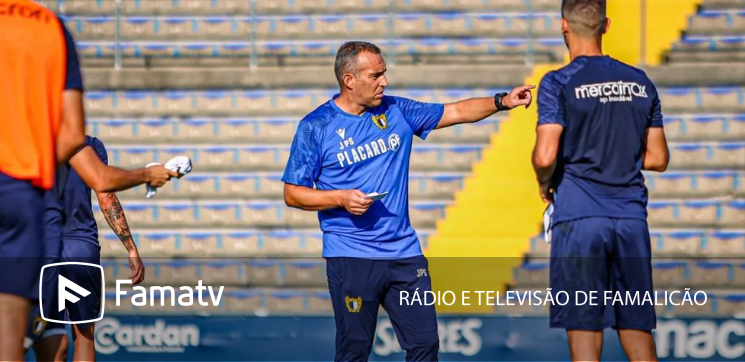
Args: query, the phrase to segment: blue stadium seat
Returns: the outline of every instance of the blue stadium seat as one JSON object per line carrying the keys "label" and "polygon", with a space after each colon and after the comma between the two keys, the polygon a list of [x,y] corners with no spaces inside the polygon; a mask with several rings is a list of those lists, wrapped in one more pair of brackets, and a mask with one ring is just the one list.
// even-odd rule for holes
{"label": "blue stadium seat", "polygon": [[198,277],[203,280],[203,284],[207,285],[221,283],[218,285],[245,285],[248,281],[245,271],[245,262],[238,260],[214,260],[212,261],[201,261]]}
{"label": "blue stadium seat", "polygon": [[307,305],[306,292],[302,291],[289,290],[285,291],[284,290],[271,292],[267,295],[267,310],[269,313],[284,314],[294,314],[301,313],[307,309]]}
{"label": "blue stadium seat", "polygon": [[263,292],[259,290],[247,290],[244,289],[240,290],[225,290],[225,304],[224,311],[227,312],[241,314],[247,314],[249,315],[265,308],[265,296]]}
{"label": "blue stadium seat", "polygon": [[246,271],[248,278],[248,283],[252,286],[272,286],[281,285],[282,280],[281,273],[281,265],[278,261],[270,260],[250,260],[246,263],[247,267]]}
{"label": "blue stadium seat", "polygon": [[730,231],[718,231],[714,232],[710,235],[708,235],[703,246],[703,250],[706,255],[719,256],[741,256],[745,255],[745,231],[739,230],[732,230]]}
{"label": "blue stadium seat", "polygon": [[320,259],[321,260],[309,260],[303,261],[299,260],[286,262],[284,266],[285,270],[284,287],[327,287],[326,276],[326,264],[324,260]]}
{"label": "blue stadium seat", "polygon": [[706,233],[702,231],[698,230],[664,231],[650,231],[652,251],[656,254],[691,256],[701,254],[706,238]]}
{"label": "blue stadium seat", "polygon": [[534,286],[549,286],[549,263],[545,262],[529,262],[518,267],[513,270],[513,280],[516,285],[529,287]]}
{"label": "blue stadium seat", "polygon": [[663,287],[680,287],[690,280],[690,271],[687,263],[683,261],[652,261],[653,278],[653,282],[656,288]]}

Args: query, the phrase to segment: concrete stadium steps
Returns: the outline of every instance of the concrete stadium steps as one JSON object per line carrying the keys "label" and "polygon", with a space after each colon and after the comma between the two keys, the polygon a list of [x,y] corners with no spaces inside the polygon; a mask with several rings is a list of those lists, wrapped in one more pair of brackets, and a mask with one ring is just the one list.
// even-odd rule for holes
{"label": "concrete stadium steps", "polygon": [[[114,60],[118,49],[124,59],[139,59],[147,64],[151,59],[216,59],[221,60],[234,58],[249,61],[253,56],[263,64],[302,64],[308,59],[312,60],[311,64],[322,64],[332,60],[343,40],[323,40],[307,41],[300,40],[272,41],[261,40],[254,45],[248,41],[153,42],[145,41],[135,41],[123,42],[117,46],[115,42],[77,42],[78,55],[84,59],[102,59],[104,63]],[[428,38],[424,39],[406,38],[398,38],[394,40],[378,39],[371,39],[389,58],[401,56],[406,62],[417,64],[425,61],[429,64],[449,64],[452,58],[460,62],[463,58],[490,64],[499,59],[518,59],[522,55],[524,63],[532,57],[543,59],[547,58],[555,60],[563,59],[566,49],[561,38],[542,38],[531,40],[516,38],[495,39],[491,38]]]}
{"label": "concrete stadium steps", "polygon": [[[134,145],[108,147],[110,164],[126,168],[139,168],[151,162],[164,162],[176,156],[183,155],[190,157],[198,169],[204,171],[280,171],[284,169],[290,150],[290,144],[276,145],[224,145],[199,146],[183,145],[156,146]],[[725,142],[689,143],[671,142],[669,146],[671,155],[670,170],[719,170],[724,169],[741,170],[745,168],[745,142]],[[480,160],[485,146],[478,144],[433,144],[419,143],[413,146],[410,166],[413,171],[468,171],[473,167],[472,163]]]}
{"label": "concrete stadium steps", "polygon": [[[140,201],[125,201],[121,204],[125,210],[128,222],[133,229],[144,228],[180,229],[187,228],[261,228],[266,229],[289,228],[318,228],[317,213],[287,207],[283,201],[273,200],[252,200],[248,201],[228,200],[202,200],[196,201],[148,200]],[[438,220],[443,218],[448,201],[433,201],[410,201],[408,210],[412,225],[416,228],[433,228]],[[106,230],[106,222],[98,204],[94,203],[93,208],[97,223],[102,230]]]}
{"label": "concrete stadium steps", "polygon": [[[244,173],[208,172],[195,172],[181,179],[173,180],[158,191],[158,200],[188,200],[211,199],[247,200],[256,199],[281,200],[283,196],[282,172],[266,173],[248,172]],[[730,170],[696,171],[668,171],[662,174],[651,172],[644,174],[651,199],[678,198],[691,199],[737,197],[745,198],[745,170],[736,171]],[[431,200],[453,200],[454,194],[462,188],[468,174],[453,172],[421,173],[415,172],[409,176],[409,194],[411,199],[420,201]],[[122,200],[141,200],[145,192],[145,188],[141,186],[129,190],[117,193]]]}
{"label": "concrete stadium steps", "polygon": [[[195,115],[187,118],[88,118],[86,134],[99,138],[108,146],[118,145],[124,146],[128,144],[147,143],[151,145],[179,143],[188,143],[194,145],[215,143],[243,142],[254,144],[266,144],[291,143],[300,117],[296,116],[288,116],[272,118],[252,118],[200,117]],[[745,138],[745,114],[732,113],[728,114],[666,114],[664,120],[667,140],[675,142],[737,141]],[[500,113],[478,123],[459,125],[438,130],[430,134],[425,142],[415,138],[414,142],[479,144],[488,143],[492,135],[499,131],[500,123],[505,121],[505,113]]]}
{"label": "concrete stadium steps", "polygon": [[[720,229],[692,228],[688,225],[680,228],[654,228],[650,229],[651,249],[654,257],[667,258],[671,257],[684,258],[699,258],[703,260],[707,258],[745,258],[745,229]],[[546,244],[541,234],[531,239],[530,246],[529,258],[547,258],[550,254],[550,244]]]}
{"label": "concrete stadium steps", "polygon": [[[556,0],[531,0],[525,1],[503,0],[396,0],[392,1],[386,0],[304,0],[300,1],[280,0],[257,0],[253,11],[257,14],[315,14],[332,12],[336,13],[381,12],[392,11],[397,13],[429,11],[488,11],[496,9],[503,11],[525,11],[529,10],[548,11],[558,11],[560,6]],[[178,1],[168,0],[122,0],[122,14],[133,15],[208,15],[251,14],[250,0],[182,0]],[[39,2],[59,13],[65,14],[112,15],[116,8],[113,0],[40,0]]]}
{"label": "concrete stadium steps", "polygon": [[[332,97],[338,90],[333,89],[299,89],[279,91],[271,90],[242,90],[230,89],[202,91],[88,91],[85,96],[86,113],[90,116],[147,117],[179,116],[183,117],[198,114],[206,116],[272,116],[304,115]],[[686,87],[659,87],[658,92],[666,111],[686,113],[702,112],[717,113],[745,111],[745,88],[739,86],[690,88]],[[407,89],[397,88],[386,93],[417,99],[421,101],[446,103],[472,97],[491,97],[497,92],[508,89]]]}
{"label": "concrete stadium steps", "polygon": [[[224,257],[245,258],[320,257],[322,253],[322,231],[317,228],[296,228],[256,229],[257,228],[205,228],[201,229],[189,228],[174,229],[154,228],[133,228],[132,233],[141,254],[147,260],[158,258],[180,258],[191,257],[200,258],[211,257],[220,258]],[[126,256],[126,252],[117,236],[106,226],[102,225],[100,231],[100,240],[102,257],[123,261]],[[427,248],[430,237],[435,231],[428,228],[418,228],[416,232],[423,250]]]}
{"label": "concrete stadium steps", "polygon": [[[245,145],[231,144],[200,146],[182,145],[178,144],[165,146],[133,145],[129,146],[112,146],[108,147],[109,164],[125,168],[139,168],[151,162],[166,162],[176,156],[183,155],[191,158],[194,165],[194,170],[207,171],[283,171],[290,152],[290,144],[272,145]],[[471,169],[472,163],[480,159],[483,145],[475,144],[417,144],[412,149],[410,168],[414,171],[467,171]],[[715,153],[712,157],[722,157],[721,163],[729,162],[729,154],[725,150]]]}
{"label": "concrete stadium steps", "polygon": [[708,63],[712,66],[719,67],[730,67],[733,69],[736,67],[742,67],[745,62],[745,51],[734,51],[719,51],[715,52],[707,51],[671,51],[666,54],[665,57],[667,64],[687,64]]}
{"label": "concrete stadium steps", "polygon": [[[157,200],[198,200],[202,199],[223,200],[283,200],[283,191],[282,172],[266,173],[256,173],[194,172],[183,178],[173,180],[158,190]],[[449,201],[453,199],[454,195],[462,186],[467,174],[459,172],[415,173],[409,175],[409,196],[412,201]],[[135,188],[117,193],[120,199],[127,200],[141,201],[146,191],[144,185]]]}
{"label": "concrete stadium steps", "polygon": [[741,9],[745,9],[745,1],[741,0],[704,0],[701,5],[702,10],[722,10]]}
{"label": "concrete stadium steps", "polygon": [[[122,145],[144,143],[155,145],[159,144],[186,143],[194,145],[200,144],[237,143],[264,144],[291,144],[300,118],[295,116],[273,118],[246,118],[200,117],[178,118],[88,118],[86,134],[99,138],[107,145]],[[460,125],[440,129],[427,136],[426,144],[439,143],[450,143],[479,144],[488,143],[491,135],[499,130],[500,121],[505,118],[501,113],[476,123]],[[698,124],[693,121],[680,120],[681,129],[689,123]],[[729,122],[729,118],[722,121]]]}
{"label": "concrete stadium steps", "polygon": [[701,11],[689,18],[688,28],[684,31],[688,35],[726,35],[741,34],[745,33],[745,9],[737,9],[735,10],[711,10]]}
{"label": "concrete stadium steps", "polygon": [[[330,96],[338,92],[338,86],[333,71],[333,66],[260,67],[251,70],[246,62],[241,68],[177,67],[158,69],[126,69],[120,70],[96,68],[85,68],[84,82],[89,94],[101,90],[151,90],[165,92],[173,92],[181,90],[262,90],[267,91],[307,89],[323,89],[323,97],[313,104],[313,108],[328,100]],[[390,85],[389,91],[394,93],[408,89],[428,89],[432,90],[458,88],[472,91],[480,89],[491,90],[507,89],[523,83],[524,77],[532,69],[524,64],[505,64],[497,63],[488,65],[481,64],[457,65],[389,65],[387,75]],[[190,109],[186,112],[181,112],[177,109],[171,109],[171,116],[199,114]],[[252,113],[244,112],[238,116],[257,116]],[[478,94],[494,95],[483,92]],[[467,95],[472,93],[461,93]]]}
{"label": "concrete stadium steps", "polygon": [[645,174],[646,183],[652,200],[667,198],[684,198],[695,199],[700,198],[745,197],[745,171],[720,170],[718,171],[671,171],[664,173],[658,173],[650,172]]}
{"label": "concrete stadium steps", "polygon": [[[151,70],[166,70],[176,68],[190,68],[192,72],[203,72],[205,67],[214,70],[218,68],[244,68],[249,67],[250,59],[245,57],[177,58],[123,58],[121,64],[126,71],[142,69]],[[421,66],[446,65],[469,66],[494,64],[519,66],[529,61],[525,53],[510,53],[486,55],[466,55],[456,54],[444,56],[420,54],[410,55],[399,54],[395,56],[395,66],[408,66],[412,65]],[[281,67],[288,70],[311,66],[322,66],[326,69],[333,69],[334,57],[304,56],[296,55],[291,57],[261,57],[255,60],[258,69],[264,68]],[[115,60],[111,58],[82,58],[81,63],[88,73],[97,70],[109,71],[115,67]],[[532,55],[531,61],[535,63],[551,63],[559,61],[563,58],[563,54],[540,52]],[[387,60],[391,65],[394,59],[389,57]]]}
{"label": "concrete stadium steps", "polygon": [[[169,41],[222,40],[246,40],[255,37],[262,40],[323,39],[333,39],[341,37],[358,39],[383,37],[390,33],[395,38],[436,37],[440,38],[459,37],[477,38],[482,37],[513,38],[540,37],[554,37],[561,32],[561,18],[559,12],[517,13],[491,11],[487,12],[386,13],[297,15],[271,16],[251,16],[243,15],[221,16],[124,16],[118,22],[116,16],[62,16],[63,21],[77,41],[108,40],[115,38],[118,24],[121,40]],[[705,23],[701,26],[713,27],[717,25]]]}

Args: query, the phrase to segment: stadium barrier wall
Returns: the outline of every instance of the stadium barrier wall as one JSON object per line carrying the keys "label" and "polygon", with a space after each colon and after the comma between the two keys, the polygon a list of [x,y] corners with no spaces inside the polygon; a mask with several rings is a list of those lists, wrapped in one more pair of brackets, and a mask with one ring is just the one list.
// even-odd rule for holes
{"label": "stadium barrier wall", "polygon": [[[95,342],[100,361],[133,361],[137,360],[164,361],[325,361],[333,359],[335,327],[333,317],[245,317],[237,316],[181,317],[161,315],[144,317],[122,316],[107,316],[97,324]],[[548,329],[548,317],[463,316],[443,316],[439,319],[440,359],[447,361],[471,360],[514,361],[562,361],[569,360],[564,331]],[[662,360],[677,361],[708,360],[742,360],[745,356],[745,319],[708,318],[704,319],[659,319],[656,333],[658,354]],[[385,316],[379,319],[371,360],[404,360],[404,355],[396,339],[390,322]],[[606,333],[603,360],[626,360],[615,333]]]}

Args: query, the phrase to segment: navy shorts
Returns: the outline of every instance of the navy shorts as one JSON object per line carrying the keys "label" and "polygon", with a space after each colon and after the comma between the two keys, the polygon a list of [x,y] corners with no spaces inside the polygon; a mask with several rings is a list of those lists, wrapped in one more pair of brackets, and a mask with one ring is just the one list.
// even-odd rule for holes
{"label": "navy shorts", "polygon": [[[550,283],[554,297],[561,291],[567,292],[570,301],[564,306],[554,303],[550,309],[550,327],[555,328],[586,330],[601,330],[609,327],[626,329],[653,330],[656,325],[656,317],[654,305],[640,302],[646,292],[653,293],[650,237],[647,223],[643,220],[603,218],[597,217],[580,219],[558,223],[552,227],[550,274]],[[639,301],[632,303],[613,303],[613,299],[605,301],[606,291],[610,291],[614,297],[619,291],[626,302],[627,293],[633,295],[639,292]],[[592,304],[578,291],[583,292],[589,296],[591,292],[597,292],[597,299]],[[564,304],[564,299],[558,300]]]}
{"label": "navy shorts", "polygon": [[14,295],[34,300],[38,299],[39,289],[38,285],[44,250],[43,243],[43,233],[44,191],[31,185],[28,181],[16,180],[0,172],[0,262],[3,270],[0,274],[0,293]]}
{"label": "navy shorts", "polygon": [[336,324],[336,350],[335,361],[367,361],[369,357],[374,341],[379,308],[381,305],[388,314],[400,345],[407,352],[406,361],[437,361],[439,342],[435,307],[423,305],[401,305],[400,294],[403,290],[409,292],[409,301],[418,287],[419,293],[431,290],[431,281],[428,271],[428,264],[425,257],[420,256],[398,260],[374,260],[351,258],[327,258],[327,275]]}
{"label": "navy shorts", "polygon": [[[92,293],[81,299],[76,303],[72,304],[68,303],[66,309],[69,321],[78,321],[95,319],[100,316],[102,297],[101,293],[102,287],[100,269],[88,266],[78,265],[64,265],[60,272],[67,278]],[[100,246],[96,243],[88,240],[69,238],[63,238],[62,258],[63,262],[79,262],[97,265],[100,265]]]}

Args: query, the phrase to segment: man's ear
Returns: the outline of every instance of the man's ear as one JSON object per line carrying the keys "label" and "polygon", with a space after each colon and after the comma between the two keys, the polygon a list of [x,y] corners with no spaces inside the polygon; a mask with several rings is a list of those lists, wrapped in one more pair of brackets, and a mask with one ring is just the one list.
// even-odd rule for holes
{"label": "man's ear", "polygon": [[606,34],[608,31],[610,27],[611,23],[611,19],[606,17],[605,20],[604,28],[602,34]]}
{"label": "man's ear", "polygon": [[345,74],[342,79],[345,86],[347,88],[351,90],[354,89],[356,82],[356,78],[353,74],[349,73]]}
{"label": "man's ear", "polygon": [[564,18],[562,18],[562,23],[561,25],[562,33],[565,37],[566,36],[569,34],[569,25],[568,21]]}

